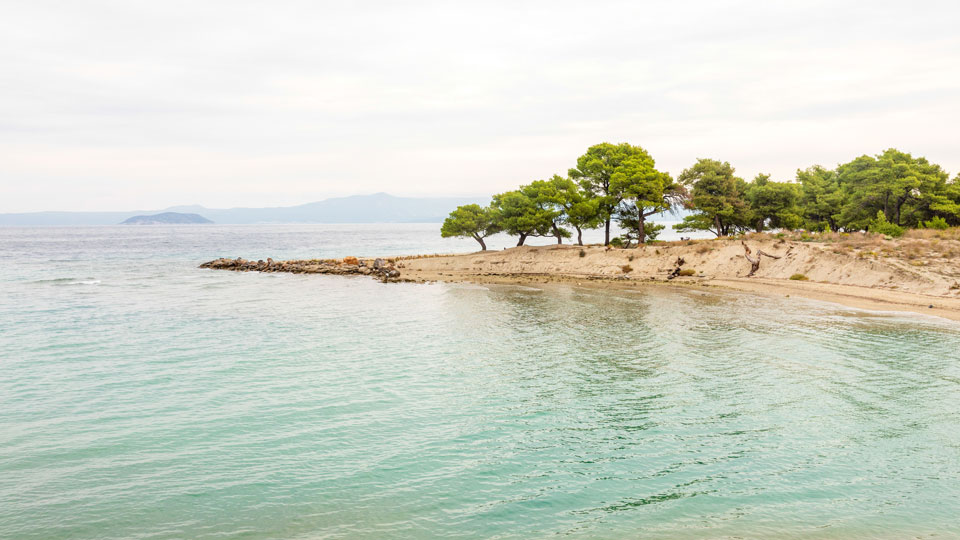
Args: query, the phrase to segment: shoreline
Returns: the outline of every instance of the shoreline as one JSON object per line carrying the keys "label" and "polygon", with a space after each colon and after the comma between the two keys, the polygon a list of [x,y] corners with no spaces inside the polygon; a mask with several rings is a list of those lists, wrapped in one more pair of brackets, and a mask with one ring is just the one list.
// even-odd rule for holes
{"label": "shoreline", "polygon": [[856,286],[809,282],[796,282],[758,278],[723,279],[695,279],[680,277],[670,281],[659,279],[635,280],[614,279],[595,276],[530,273],[526,274],[459,275],[441,274],[423,279],[400,279],[404,282],[423,283],[435,282],[533,286],[553,284],[559,284],[618,290],[635,290],[647,287],[662,287],[710,292],[732,292],[771,297],[793,297],[829,303],[845,307],[880,312],[913,313],[960,322],[960,299],[938,297],[892,291],[882,291]]}
{"label": "shoreline", "polygon": [[[952,253],[939,255],[921,240],[885,240],[881,237],[858,237],[846,243],[804,242],[762,235],[745,238],[751,249],[764,251],[779,258],[764,258],[754,276],[747,276],[751,269],[740,240],[726,238],[647,245],[631,249],[568,245],[524,246],[497,251],[482,251],[464,254],[399,256],[383,259],[347,257],[343,259],[318,259],[294,261],[246,261],[242,259],[216,259],[200,266],[206,268],[242,271],[367,275],[388,282],[457,282],[528,285],[561,283],[608,288],[629,289],[653,285],[715,289],[781,297],[797,297],[866,310],[918,313],[960,322],[960,272]],[[669,278],[682,268],[686,274]]]}

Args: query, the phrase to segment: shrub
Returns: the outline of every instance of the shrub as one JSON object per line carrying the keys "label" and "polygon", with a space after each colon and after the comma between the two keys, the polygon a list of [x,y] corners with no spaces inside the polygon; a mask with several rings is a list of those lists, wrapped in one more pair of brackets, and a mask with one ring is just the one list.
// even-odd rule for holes
{"label": "shrub", "polygon": [[628,258],[629,261],[633,261],[635,257],[634,255],[630,255]]}
{"label": "shrub", "polygon": [[629,273],[633,271],[633,268],[629,265],[625,265],[621,267],[622,272],[626,274],[627,273]]}
{"label": "shrub", "polygon": [[693,269],[684,269],[679,271],[678,275],[681,276],[692,276],[696,275],[696,271]]}
{"label": "shrub", "polygon": [[945,219],[939,216],[935,216],[932,220],[927,221],[922,224],[929,229],[944,230],[949,228],[949,225]]}
{"label": "shrub", "polygon": [[789,280],[805,281],[809,280],[809,278],[803,274],[797,273],[790,276]]}
{"label": "shrub", "polygon": [[616,237],[610,240],[610,246],[617,248],[622,248],[623,246],[623,241],[620,237]]}
{"label": "shrub", "polygon": [[876,219],[870,223],[869,230],[876,233],[893,237],[899,237],[903,235],[906,230],[902,227],[888,222],[883,212],[878,210]]}
{"label": "shrub", "polygon": [[656,241],[660,233],[665,227],[665,225],[652,223],[645,227],[645,242],[650,243]]}
{"label": "shrub", "polygon": [[584,257],[586,256],[586,253],[584,249],[580,249],[579,252],[579,257],[583,258]]}

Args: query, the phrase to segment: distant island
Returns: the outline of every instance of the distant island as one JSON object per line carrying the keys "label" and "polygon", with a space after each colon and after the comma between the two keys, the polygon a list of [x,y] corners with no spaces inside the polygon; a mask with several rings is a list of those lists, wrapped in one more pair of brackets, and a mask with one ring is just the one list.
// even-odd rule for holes
{"label": "distant island", "polygon": [[0,226],[75,226],[114,225],[130,218],[163,213],[188,213],[199,214],[219,224],[318,223],[441,223],[451,209],[460,205],[485,203],[482,197],[399,197],[384,193],[377,193],[328,199],[296,206],[283,207],[218,209],[199,206],[177,206],[155,210],[100,212],[82,212],[56,211],[0,214]]}
{"label": "distant island", "polygon": [[160,214],[148,215],[140,215],[131,217],[120,223],[127,225],[147,225],[170,224],[210,224],[214,222],[198,214],[190,213],[165,212]]}

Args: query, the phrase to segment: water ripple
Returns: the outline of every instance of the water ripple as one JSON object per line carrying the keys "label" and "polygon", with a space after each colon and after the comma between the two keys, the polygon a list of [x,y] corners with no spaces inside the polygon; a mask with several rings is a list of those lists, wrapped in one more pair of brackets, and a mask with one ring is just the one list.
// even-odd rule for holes
{"label": "water ripple", "polygon": [[[955,325],[847,310],[814,302],[655,288],[621,293],[560,285],[536,289],[503,286],[389,285],[362,279],[202,272],[162,231],[142,246],[129,238],[70,247],[69,241],[8,240],[29,262],[0,270],[0,452],[0,538],[525,538],[561,535],[577,538],[845,538],[960,537],[956,516],[960,514],[960,331]],[[219,229],[188,242],[199,252],[216,252],[232,232]],[[286,231],[279,244],[308,246],[311,238]],[[44,270],[54,258],[70,269]],[[99,286],[59,286],[97,280]]]}

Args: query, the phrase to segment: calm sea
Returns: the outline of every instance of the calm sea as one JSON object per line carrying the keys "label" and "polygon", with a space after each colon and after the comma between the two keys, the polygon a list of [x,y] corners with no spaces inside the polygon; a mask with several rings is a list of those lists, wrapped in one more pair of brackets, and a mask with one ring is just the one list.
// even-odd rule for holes
{"label": "calm sea", "polygon": [[796,299],[653,288],[639,292],[612,292],[569,286],[529,287],[382,283],[367,278],[221,272],[196,269],[197,264],[221,256],[274,259],[474,250],[471,240],[442,240],[435,225],[125,227],[0,229],[0,539],[535,538],[958,538],[960,530],[960,326],[935,319],[863,312]]}

